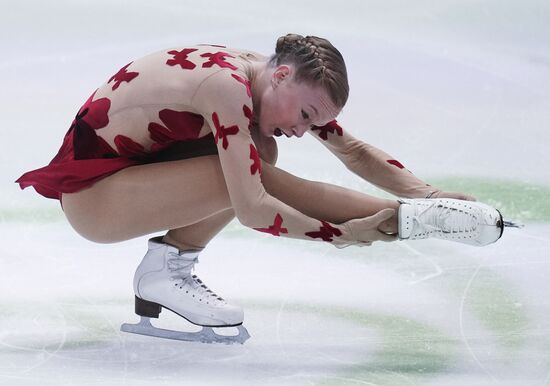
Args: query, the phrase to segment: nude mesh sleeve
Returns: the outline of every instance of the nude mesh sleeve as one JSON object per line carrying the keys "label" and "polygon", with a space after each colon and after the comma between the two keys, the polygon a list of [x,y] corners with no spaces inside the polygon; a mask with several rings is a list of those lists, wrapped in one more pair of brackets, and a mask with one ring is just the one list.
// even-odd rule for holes
{"label": "nude mesh sleeve", "polygon": [[337,124],[335,120],[322,127],[314,127],[308,131],[346,165],[349,170],[376,186],[399,197],[414,198],[424,198],[439,190],[418,178],[393,157],[379,149],[354,137]]}

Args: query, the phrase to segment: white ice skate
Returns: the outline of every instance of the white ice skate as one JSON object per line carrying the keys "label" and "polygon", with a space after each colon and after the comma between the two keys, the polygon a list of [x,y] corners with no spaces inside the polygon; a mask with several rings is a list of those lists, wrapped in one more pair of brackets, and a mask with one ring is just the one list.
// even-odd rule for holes
{"label": "white ice skate", "polygon": [[[149,249],[134,275],[135,312],[142,318],[138,324],[124,324],[120,327],[122,331],[164,338],[189,341],[198,341],[206,343],[243,343],[250,337],[246,329],[242,326],[244,314],[242,308],[230,304],[210,290],[197,276],[190,274],[198,260],[199,251],[180,251],[174,246],[164,243],[161,236],[149,239],[148,243]],[[162,329],[153,326],[149,318],[158,318],[163,307],[177,314],[192,323],[203,327],[201,331],[195,332],[184,332]],[[212,327],[237,327],[238,334],[229,336],[217,334]]]}
{"label": "white ice skate", "polygon": [[502,235],[505,226],[521,227],[521,224],[504,221],[500,212],[491,206],[478,202],[444,198],[440,199],[399,199],[400,205],[398,213],[398,233],[399,239],[406,240],[422,239],[432,237],[478,246],[483,246],[496,242]]}

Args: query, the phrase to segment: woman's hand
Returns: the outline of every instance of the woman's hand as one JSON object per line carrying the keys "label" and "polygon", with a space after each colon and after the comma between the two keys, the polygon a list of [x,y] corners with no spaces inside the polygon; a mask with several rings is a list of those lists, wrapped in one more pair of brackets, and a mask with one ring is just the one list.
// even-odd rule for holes
{"label": "woman's hand", "polygon": [[458,192],[454,192],[436,191],[436,192],[429,196],[429,198],[448,198],[464,200],[471,201],[478,201],[475,197],[468,194]]}
{"label": "woman's hand", "polygon": [[378,230],[379,225],[385,221],[391,218],[397,213],[393,208],[386,208],[371,216],[363,218],[349,220],[341,225],[348,229],[349,233],[353,239],[339,248],[350,245],[369,246],[375,241],[393,241],[397,240],[397,234],[389,235]]}

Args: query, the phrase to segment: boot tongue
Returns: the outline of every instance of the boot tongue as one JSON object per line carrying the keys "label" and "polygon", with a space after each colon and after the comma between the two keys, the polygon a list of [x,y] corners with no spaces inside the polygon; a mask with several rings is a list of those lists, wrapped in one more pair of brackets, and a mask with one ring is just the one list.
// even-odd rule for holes
{"label": "boot tongue", "polygon": [[194,249],[192,250],[178,250],[178,255],[184,259],[188,260],[192,260],[198,257],[201,251],[202,250]]}
{"label": "boot tongue", "polygon": [[442,205],[436,205],[430,212],[431,216],[426,218],[425,222],[432,225],[436,229],[445,233],[451,233],[472,232],[476,230],[478,224],[478,220],[473,211],[469,213],[450,207],[446,207]]}

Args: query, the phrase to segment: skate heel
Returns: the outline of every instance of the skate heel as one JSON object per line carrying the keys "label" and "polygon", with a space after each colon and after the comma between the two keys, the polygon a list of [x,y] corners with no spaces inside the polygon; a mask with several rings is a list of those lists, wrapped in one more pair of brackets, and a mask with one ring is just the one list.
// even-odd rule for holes
{"label": "skate heel", "polygon": [[135,296],[135,314],[146,317],[158,318],[162,308],[159,304],[153,302],[147,301]]}

